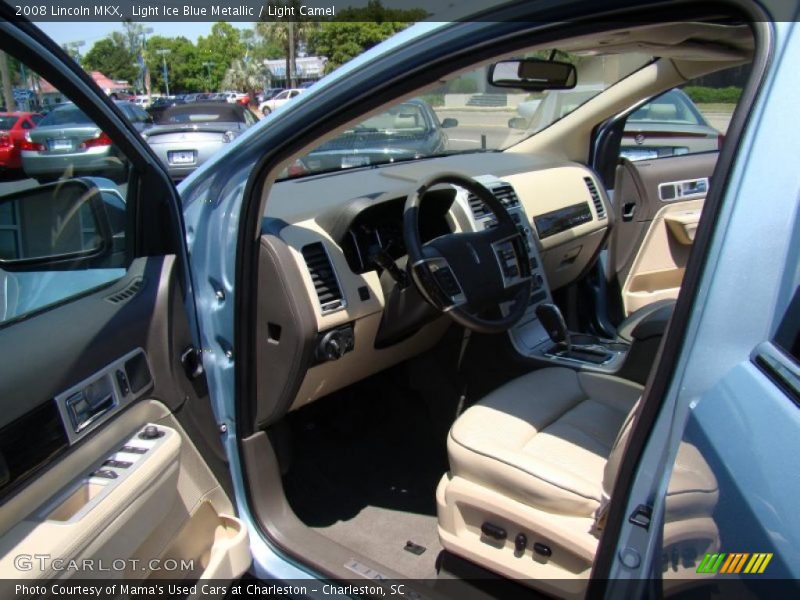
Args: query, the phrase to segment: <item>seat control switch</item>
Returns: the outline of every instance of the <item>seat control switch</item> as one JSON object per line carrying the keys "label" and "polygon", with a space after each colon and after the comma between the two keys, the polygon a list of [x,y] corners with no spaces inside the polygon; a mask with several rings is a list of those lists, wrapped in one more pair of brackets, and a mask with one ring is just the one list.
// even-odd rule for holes
{"label": "seat control switch", "polygon": [[542,556],[549,557],[552,555],[552,551],[550,547],[545,544],[539,542],[535,542],[533,546],[534,552]]}
{"label": "seat control switch", "polygon": [[507,537],[507,531],[503,528],[487,522],[482,524],[481,529],[482,534],[488,537],[498,540],[505,540]]}
{"label": "seat control switch", "polygon": [[526,549],[528,540],[527,541],[527,536],[523,533],[519,533],[515,539],[515,551],[519,554],[523,553]]}

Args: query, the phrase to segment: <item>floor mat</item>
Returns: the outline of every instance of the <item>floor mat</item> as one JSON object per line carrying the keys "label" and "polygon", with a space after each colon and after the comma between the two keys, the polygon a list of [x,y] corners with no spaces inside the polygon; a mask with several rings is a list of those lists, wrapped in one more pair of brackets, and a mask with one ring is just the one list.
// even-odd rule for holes
{"label": "floor mat", "polygon": [[[292,453],[291,465],[284,479],[285,489],[290,505],[302,521],[330,539],[372,558],[411,578],[429,579],[436,576],[436,560],[441,551],[436,530],[435,488],[447,468],[446,438],[429,413],[428,406],[418,394],[395,382],[383,378],[364,382],[335,397],[325,399],[291,415]],[[417,555],[404,549],[408,541],[425,548],[425,552]]]}

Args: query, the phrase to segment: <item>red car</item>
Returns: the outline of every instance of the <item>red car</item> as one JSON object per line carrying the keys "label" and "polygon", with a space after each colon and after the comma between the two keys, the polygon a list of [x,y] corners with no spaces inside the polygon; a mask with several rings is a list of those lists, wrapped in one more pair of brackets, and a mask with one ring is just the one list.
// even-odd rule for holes
{"label": "red car", "polygon": [[28,130],[35,128],[43,115],[30,112],[18,112],[10,113],[0,113],[0,170],[16,170],[21,169],[21,163],[20,146]]}

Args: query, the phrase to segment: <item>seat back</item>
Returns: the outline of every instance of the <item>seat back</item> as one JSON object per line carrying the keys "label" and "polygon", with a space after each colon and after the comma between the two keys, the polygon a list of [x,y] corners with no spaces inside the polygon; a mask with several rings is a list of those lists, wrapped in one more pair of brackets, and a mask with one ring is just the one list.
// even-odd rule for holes
{"label": "seat back", "polygon": [[604,468],[602,487],[601,503],[595,514],[595,532],[598,533],[604,529],[611,497],[619,470],[630,436],[641,402],[641,396],[634,404],[623,423],[618,433]]}

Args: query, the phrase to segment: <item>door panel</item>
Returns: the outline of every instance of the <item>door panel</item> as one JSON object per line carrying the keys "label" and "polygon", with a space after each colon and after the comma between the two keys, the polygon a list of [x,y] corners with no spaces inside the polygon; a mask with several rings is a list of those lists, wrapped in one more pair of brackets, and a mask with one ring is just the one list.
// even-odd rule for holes
{"label": "door panel", "polygon": [[[115,574],[127,578],[142,579],[166,575],[172,578],[199,577],[208,566],[212,566],[214,577],[236,577],[250,565],[247,535],[233,515],[233,509],[226,495],[179,424],[164,404],[154,400],[138,402],[95,436],[17,495],[5,505],[0,526],[4,532],[0,541],[0,573],[21,578],[40,578],[58,576],[51,561],[41,564],[34,562],[30,570],[20,572],[14,565],[15,556],[39,554],[66,561],[90,559],[101,560],[108,565],[122,557],[141,560],[141,566],[133,564]],[[133,462],[130,467],[114,470],[120,474],[115,481],[93,476],[106,457]],[[172,558],[185,568],[163,572],[151,569],[150,560]],[[153,441],[141,440],[137,434],[152,423],[165,435]],[[210,563],[211,554],[227,554],[228,571]],[[118,451],[124,446],[149,448],[144,455]],[[109,573],[88,571],[81,576],[107,578]],[[184,531],[192,531],[191,544],[186,543]],[[215,541],[215,531],[223,531],[219,544]],[[195,562],[191,567],[180,564],[181,559]],[[30,506],[39,506],[31,513]]]}
{"label": "door panel", "polygon": [[[200,578],[231,579],[242,575],[250,564],[249,539],[229,497],[230,474],[202,372],[184,367],[184,356],[196,357],[193,307],[177,190],[144,141],[121,116],[126,106],[115,106],[64,53],[32,25],[7,18],[10,7],[0,3],[0,49],[24,63],[32,78],[49,81],[59,93],[49,120],[29,131],[22,169],[0,185],[0,228],[6,236],[0,242],[0,434],[0,579],[88,578],[145,580],[164,577],[189,581]],[[0,598],[12,595],[0,581]],[[44,93],[35,100],[46,105]]]}
{"label": "door panel", "polygon": [[626,314],[630,314],[643,307],[659,300],[677,298],[704,200],[693,200],[663,206],[649,224],[643,240],[622,288],[623,302]]}
{"label": "door panel", "polygon": [[702,206],[719,153],[711,152],[697,155],[667,157],[649,161],[632,161],[622,158],[616,172],[613,203],[615,215],[610,244],[611,274],[617,279],[626,315],[657,300],[677,297]]}
{"label": "door panel", "polygon": [[[1,442],[2,462],[9,466],[0,491],[4,495],[0,520],[0,578],[92,577],[230,579],[241,575],[250,564],[249,540],[222,485],[203,457],[221,450],[208,433],[216,426],[207,414],[208,397],[199,395],[184,373],[177,358],[191,344],[174,257],[138,258],[120,283],[0,330],[0,345],[5,348],[26,346],[19,340],[29,340],[30,352],[13,354],[0,367],[0,395],[3,405],[0,422],[4,433],[19,423],[48,414],[50,435],[16,436],[17,448]],[[96,382],[98,374],[112,373],[131,356],[145,356],[151,378],[136,384],[136,374],[125,371],[131,393],[121,395],[119,379],[113,377],[115,399],[131,398],[78,432],[65,410],[59,412],[55,401]],[[118,571],[57,572],[52,565],[57,558],[63,561],[93,559],[107,565],[118,559],[131,559]],[[154,425],[165,434],[153,443],[136,437],[148,425]],[[48,555],[48,562],[16,563],[16,556]],[[195,438],[203,451],[202,456],[180,421],[195,432],[204,432]],[[151,448],[143,455],[119,450],[130,445]],[[166,558],[175,560],[177,570],[159,571],[150,566],[164,568]],[[19,456],[31,452],[39,462],[21,463]],[[96,475],[101,468],[118,474],[113,480]],[[48,438],[57,440],[45,453],[37,451]],[[121,461],[122,467],[105,465],[108,460]],[[140,282],[132,293],[130,281]]]}

